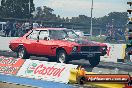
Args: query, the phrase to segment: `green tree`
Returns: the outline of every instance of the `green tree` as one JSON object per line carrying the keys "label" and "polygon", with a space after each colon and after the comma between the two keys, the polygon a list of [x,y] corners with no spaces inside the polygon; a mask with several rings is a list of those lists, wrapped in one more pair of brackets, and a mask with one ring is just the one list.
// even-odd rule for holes
{"label": "green tree", "polygon": [[69,22],[70,21],[68,17],[66,17],[65,22]]}
{"label": "green tree", "polygon": [[36,13],[35,18],[38,19],[42,19],[43,11],[41,7],[37,7],[36,9]]}
{"label": "green tree", "polygon": [[127,17],[127,12],[112,12],[108,14],[108,19],[109,23],[110,23],[118,27],[118,26],[122,26],[126,24],[127,23],[128,15]]}
{"label": "green tree", "polygon": [[77,17],[72,17],[72,20],[71,18],[70,22],[75,23],[76,23],[89,24],[90,22],[90,20],[91,18],[84,15],[80,15]]}
{"label": "green tree", "polygon": [[46,21],[50,21],[52,19],[53,15],[53,13],[51,12],[55,11],[51,8],[46,6],[43,6],[43,17]]}
{"label": "green tree", "polygon": [[56,14],[53,14],[53,10],[54,11],[52,8],[45,6],[42,7],[44,8],[38,7],[36,8],[36,12],[37,12],[36,16],[33,18],[46,21],[58,21],[60,19],[56,17]]}
{"label": "green tree", "polygon": [[[0,12],[0,16],[4,18],[28,18],[32,17],[32,14],[31,14],[35,9],[33,2],[33,0],[28,1],[30,0],[3,0],[1,1]],[[29,7],[30,5],[30,9]]]}
{"label": "green tree", "polygon": [[105,25],[109,23],[114,25],[117,26],[122,26],[126,24],[127,23],[128,15],[127,17],[127,12],[112,12],[107,15],[109,16],[105,16],[97,19],[101,19],[97,21],[102,25]]}
{"label": "green tree", "polygon": [[61,22],[61,18],[59,14],[57,17],[57,22]]}

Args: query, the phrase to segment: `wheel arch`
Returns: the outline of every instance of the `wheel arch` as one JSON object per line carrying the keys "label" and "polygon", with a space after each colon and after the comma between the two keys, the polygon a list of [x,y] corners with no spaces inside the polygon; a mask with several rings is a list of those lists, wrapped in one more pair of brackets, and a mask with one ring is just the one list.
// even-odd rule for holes
{"label": "wheel arch", "polygon": [[62,47],[58,47],[56,50],[56,56],[59,50],[64,50],[66,53],[67,54],[66,50]]}
{"label": "wheel arch", "polygon": [[21,58],[25,59],[29,59],[30,57],[30,55],[27,51],[25,47],[21,44],[19,45],[18,45],[17,50],[16,54],[17,52],[17,57],[19,57],[19,53],[18,55],[19,51],[19,49],[22,48],[24,49],[23,57]]}
{"label": "wheel arch", "polygon": [[17,48],[16,49],[16,53],[20,47],[24,47],[26,50],[27,51],[26,47],[22,44],[19,44]]}
{"label": "wheel arch", "polygon": [[[70,60],[68,55],[67,54],[66,50],[64,48],[60,47],[56,49],[56,54],[57,62],[61,63],[60,62],[62,63],[66,63],[65,64],[69,63]],[[61,61],[59,57],[59,53],[61,52],[63,51],[64,54],[65,52],[65,61],[63,58],[63,62],[61,62]],[[59,51],[60,51],[60,52],[59,52]]]}
{"label": "wheel arch", "polygon": [[24,47],[23,44],[19,44],[17,48],[16,49],[17,52],[20,47]]}

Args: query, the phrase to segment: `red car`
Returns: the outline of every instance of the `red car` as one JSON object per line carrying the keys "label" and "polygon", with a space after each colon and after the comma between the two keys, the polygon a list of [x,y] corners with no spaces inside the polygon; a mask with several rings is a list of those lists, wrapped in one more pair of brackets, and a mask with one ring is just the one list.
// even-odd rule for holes
{"label": "red car", "polygon": [[35,29],[34,29],[25,34],[24,36],[14,40],[10,41],[10,42],[9,46],[12,51],[16,52],[18,57],[20,58],[27,59],[32,55],[39,56],[44,56],[48,57],[49,61],[54,61],[62,63],[67,63],[71,60],[76,59],[84,59],[82,58],[88,59],[91,65],[91,66],[95,66],[99,64],[100,60],[100,56],[102,56],[106,54],[107,47],[106,44],[99,43],[95,42],[80,38],[73,30],[64,28],[37,28]]}

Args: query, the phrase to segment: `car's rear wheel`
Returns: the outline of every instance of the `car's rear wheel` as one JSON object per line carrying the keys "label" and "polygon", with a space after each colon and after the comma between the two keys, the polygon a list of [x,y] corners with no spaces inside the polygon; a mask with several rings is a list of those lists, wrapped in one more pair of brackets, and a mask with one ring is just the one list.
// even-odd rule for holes
{"label": "car's rear wheel", "polygon": [[28,54],[26,50],[23,46],[19,46],[18,48],[17,57],[20,58],[25,59],[29,59],[30,55]]}
{"label": "car's rear wheel", "polygon": [[68,63],[69,62],[67,58],[67,54],[66,54],[65,50],[59,50],[57,53],[57,62],[60,63]]}
{"label": "car's rear wheel", "polygon": [[100,56],[97,56],[90,58],[89,61],[91,67],[94,67],[98,65],[100,61]]}

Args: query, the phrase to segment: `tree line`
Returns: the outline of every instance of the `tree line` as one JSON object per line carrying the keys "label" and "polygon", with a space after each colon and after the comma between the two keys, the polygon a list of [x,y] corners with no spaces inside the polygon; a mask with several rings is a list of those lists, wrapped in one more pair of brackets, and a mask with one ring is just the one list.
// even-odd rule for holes
{"label": "tree line", "polygon": [[[41,20],[51,22],[55,22],[72,23],[83,24],[90,25],[91,19],[92,18],[85,15],[78,15],[80,16],[70,18],[66,17],[67,18],[62,17],[59,15],[57,15],[53,13],[55,11],[51,8],[46,6],[40,7],[35,8],[33,1],[34,0],[1,0],[0,13],[0,18],[13,18],[26,19]],[[93,20],[93,25],[100,25],[104,27],[107,25],[115,25],[117,27],[124,27],[126,25],[128,17],[127,12],[112,12],[110,13],[105,16],[97,18],[94,17]]]}

